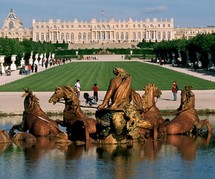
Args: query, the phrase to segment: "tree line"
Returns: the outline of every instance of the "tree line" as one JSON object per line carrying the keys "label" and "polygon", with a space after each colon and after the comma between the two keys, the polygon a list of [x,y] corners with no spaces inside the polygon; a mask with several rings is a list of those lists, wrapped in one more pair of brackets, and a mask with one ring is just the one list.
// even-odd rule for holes
{"label": "tree line", "polygon": [[19,65],[22,57],[26,60],[27,64],[30,57],[32,50],[34,54],[38,53],[39,54],[45,53],[47,54],[51,52],[52,53],[56,52],[55,51],[55,48],[53,44],[44,42],[45,43],[30,41],[32,40],[27,40],[19,41],[18,39],[0,38],[0,55],[4,55],[5,57],[5,64],[8,65],[11,63],[11,56],[13,55],[17,55],[16,59],[17,59],[15,63]]}
{"label": "tree line", "polygon": [[215,63],[215,34],[200,34],[188,40],[184,39],[185,38],[169,41],[163,41],[158,43],[154,43],[153,46],[154,51],[156,55],[157,59],[161,59],[165,61],[163,62],[169,63],[173,63],[184,66],[192,65],[197,68],[208,68],[214,65]]}
{"label": "tree line", "polygon": [[[164,63],[173,63],[177,65],[186,66],[191,65],[196,66],[203,68],[207,68],[215,64],[215,33],[213,34],[200,34],[188,40],[184,38],[168,41],[154,42],[142,42],[138,44],[139,49],[136,48],[132,49],[108,49],[110,51],[117,54],[129,54],[131,50],[133,51],[133,55],[140,55],[139,52],[144,58],[148,54],[152,55],[155,54],[156,58],[164,61]],[[35,42],[30,40],[26,40],[20,41],[18,39],[0,38],[0,55],[5,55],[5,63],[10,65],[11,61],[11,55],[15,54],[17,57],[16,64],[20,64],[20,61],[23,56],[27,63],[32,51],[36,54],[47,53],[55,53],[57,57],[61,57],[71,55],[75,55],[76,50],[60,49],[59,51],[59,44],[55,44],[44,42]],[[85,52],[89,53],[89,49],[79,50],[79,54],[85,54]],[[97,49],[90,49],[92,54]]]}

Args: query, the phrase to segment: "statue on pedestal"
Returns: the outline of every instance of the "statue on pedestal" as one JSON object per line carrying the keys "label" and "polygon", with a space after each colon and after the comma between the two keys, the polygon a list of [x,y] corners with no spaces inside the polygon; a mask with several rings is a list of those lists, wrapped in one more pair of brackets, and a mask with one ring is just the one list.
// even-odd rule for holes
{"label": "statue on pedestal", "polygon": [[17,69],[15,62],[16,60],[16,56],[18,55],[12,55],[11,58],[12,63],[10,67],[11,70],[14,71]]}
{"label": "statue on pedestal", "polygon": [[29,63],[31,66],[33,63],[33,51],[32,51],[30,56]]}
{"label": "statue on pedestal", "polygon": [[0,55],[0,64],[1,74],[4,74],[5,73],[5,69],[3,65],[4,64],[4,60],[5,56],[4,55]]}
{"label": "statue on pedestal", "polygon": [[34,64],[37,65],[39,64],[38,59],[38,53],[37,55],[36,53],[35,58]]}

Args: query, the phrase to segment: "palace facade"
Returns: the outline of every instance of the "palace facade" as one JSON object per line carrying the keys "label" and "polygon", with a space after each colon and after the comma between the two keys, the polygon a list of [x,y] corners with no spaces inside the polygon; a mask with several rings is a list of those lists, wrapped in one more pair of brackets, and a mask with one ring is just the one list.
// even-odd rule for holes
{"label": "palace facade", "polygon": [[107,21],[105,20],[99,20],[93,19],[90,21],[79,21],[76,19],[72,21],[63,21],[59,19],[55,21],[51,19],[47,21],[38,21],[33,18],[32,24],[32,28],[24,28],[21,19],[16,16],[14,10],[10,10],[9,14],[4,21],[1,29],[0,30],[0,37],[11,38],[16,38],[20,40],[27,39],[35,41],[47,42],[56,43],[56,42],[61,43],[63,42],[72,44],[107,43],[137,43],[142,41],[151,42],[159,42],[163,40],[172,40],[177,39],[184,38],[188,39],[193,37],[200,33],[215,33],[215,27],[195,28],[174,28],[174,19],[172,18],[168,20],[159,20],[155,18],[151,20],[150,19],[140,20],[140,21],[131,19],[125,20],[119,20],[111,19]]}

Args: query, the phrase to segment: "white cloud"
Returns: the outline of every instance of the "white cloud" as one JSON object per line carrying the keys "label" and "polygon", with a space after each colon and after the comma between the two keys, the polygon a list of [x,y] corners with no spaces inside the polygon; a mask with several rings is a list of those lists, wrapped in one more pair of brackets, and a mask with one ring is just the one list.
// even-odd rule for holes
{"label": "white cloud", "polygon": [[150,7],[144,8],[143,12],[144,11],[146,13],[150,13],[163,12],[168,10],[168,7],[165,5],[159,5],[161,6]]}

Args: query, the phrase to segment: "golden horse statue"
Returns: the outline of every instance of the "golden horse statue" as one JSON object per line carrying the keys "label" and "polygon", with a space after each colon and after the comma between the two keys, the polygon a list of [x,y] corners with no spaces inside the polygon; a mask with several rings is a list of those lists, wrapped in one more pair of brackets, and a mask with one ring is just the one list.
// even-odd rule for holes
{"label": "golden horse statue", "polygon": [[66,127],[67,132],[69,136],[69,139],[75,142],[81,142],[85,143],[87,141],[93,140],[92,136],[96,133],[96,124],[97,124],[95,119],[87,117],[80,107],[80,102],[77,95],[77,91],[76,88],[66,85],[67,86],[62,86],[56,87],[54,94],[50,97],[49,102],[55,104],[58,102],[61,102],[62,98],[65,102],[65,108],[63,112],[63,120],[56,120],[56,122],[62,126]]}
{"label": "golden horse statue", "polygon": [[189,133],[198,134],[206,125],[207,131],[208,133],[212,133],[212,129],[211,125],[208,120],[208,119],[201,120],[199,119],[197,110],[195,108],[195,96],[193,92],[191,91],[192,87],[190,86],[185,86],[183,90],[181,92],[181,103],[177,113],[176,117],[169,122],[165,122],[159,129],[159,132],[164,135],[167,134],[173,134],[171,135],[178,134],[184,134]]}
{"label": "golden horse statue", "polygon": [[151,129],[149,129],[147,133],[151,134],[153,129],[153,135],[154,139],[157,139],[158,133],[158,129],[160,125],[164,123],[164,119],[163,119],[160,111],[157,107],[155,98],[158,99],[162,94],[161,90],[154,84],[152,83],[148,83],[144,88],[145,93],[144,93],[142,97],[143,111],[141,114],[142,119],[149,122],[151,125]]}
{"label": "golden horse statue", "polygon": [[29,133],[35,136],[56,136],[61,133],[62,133],[58,127],[57,122],[54,120],[50,119],[47,115],[41,108],[39,104],[39,99],[35,96],[31,90],[27,88],[28,89],[24,89],[24,93],[21,97],[25,97],[24,102],[24,109],[22,121],[20,124],[13,125],[9,132],[9,133],[12,138],[15,134],[15,130],[22,131],[20,132],[25,132],[29,131]]}

